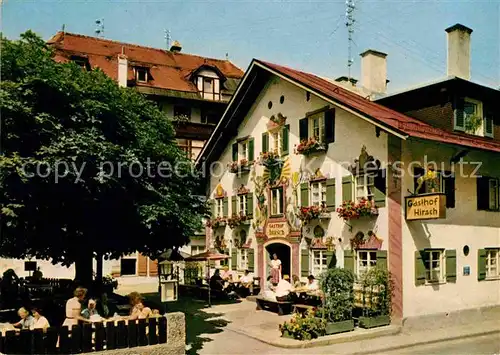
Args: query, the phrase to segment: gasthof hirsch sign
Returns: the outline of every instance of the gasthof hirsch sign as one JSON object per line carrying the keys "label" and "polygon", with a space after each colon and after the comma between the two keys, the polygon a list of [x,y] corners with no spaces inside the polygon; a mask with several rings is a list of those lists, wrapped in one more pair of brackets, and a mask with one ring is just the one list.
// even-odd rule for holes
{"label": "gasthof hirsch sign", "polygon": [[433,193],[429,194],[405,197],[405,214],[406,220],[415,220],[438,219],[446,218],[446,196],[442,193]]}
{"label": "gasthof hirsch sign", "polygon": [[268,238],[276,238],[283,237],[281,238],[287,237],[290,232],[289,225],[288,227],[288,222],[284,221],[282,222],[269,222],[266,227],[266,234]]}

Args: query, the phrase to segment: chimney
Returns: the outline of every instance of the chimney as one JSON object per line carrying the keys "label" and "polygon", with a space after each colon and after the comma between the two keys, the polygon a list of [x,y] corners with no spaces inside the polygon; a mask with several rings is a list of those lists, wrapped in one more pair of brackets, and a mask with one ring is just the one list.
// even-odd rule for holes
{"label": "chimney", "polygon": [[170,51],[176,53],[181,52],[182,48],[182,46],[179,41],[174,41],[171,46],[170,49]]}
{"label": "chimney", "polygon": [[361,76],[363,88],[368,91],[369,94],[382,94],[386,92],[387,84],[387,64],[386,60],[387,54],[370,49],[360,54],[361,58]]}
{"label": "chimney", "polygon": [[470,38],[473,30],[461,24],[456,24],[444,30],[447,32],[447,75],[459,77],[470,81]]}
{"label": "chimney", "polygon": [[122,49],[122,54],[118,54],[118,85],[121,87],[127,87],[128,77],[128,63],[127,56],[123,54],[123,46]]}

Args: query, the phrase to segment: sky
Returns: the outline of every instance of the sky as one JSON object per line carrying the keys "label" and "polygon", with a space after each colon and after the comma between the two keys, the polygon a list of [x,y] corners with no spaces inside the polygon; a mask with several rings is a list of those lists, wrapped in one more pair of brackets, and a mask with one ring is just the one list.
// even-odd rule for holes
{"label": "sky", "polygon": [[[58,1],[40,0],[2,0],[2,33],[13,40],[29,28],[47,40],[64,26],[67,32],[95,35],[95,19],[104,19],[104,38],[159,48],[166,48],[165,29],[170,31],[172,39],[181,41],[183,52],[224,59],[227,53],[230,60],[245,71],[253,57],[334,79],[347,74],[348,44],[345,22],[345,1],[314,0],[310,1],[236,0],[97,0],[93,1],[75,0]],[[352,77],[360,79],[360,53],[369,48],[387,53],[388,91],[392,92],[441,78],[446,77],[446,28],[459,22],[473,29],[471,51],[471,73],[473,81],[496,88],[500,88],[500,0],[397,1],[371,0],[354,0],[355,6],[354,15],[355,21],[352,45]]]}

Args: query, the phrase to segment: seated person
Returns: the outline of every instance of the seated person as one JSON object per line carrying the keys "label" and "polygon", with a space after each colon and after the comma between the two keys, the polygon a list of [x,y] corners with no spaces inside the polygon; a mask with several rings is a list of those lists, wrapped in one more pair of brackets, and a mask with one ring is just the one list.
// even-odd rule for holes
{"label": "seated person", "polygon": [[282,279],[281,279],[276,287],[275,292],[276,300],[279,301],[286,301],[290,292],[292,288],[292,286],[290,282],[289,281],[290,279],[288,275],[284,275]]}
{"label": "seated person", "polygon": [[250,294],[253,294],[253,285],[254,281],[248,270],[245,270],[244,274],[240,279],[240,288],[242,288],[249,291]]}
{"label": "seated person", "polygon": [[309,275],[308,278],[308,283],[306,287],[307,288],[307,292],[309,295],[313,295],[320,296],[321,294],[321,292],[318,281],[317,281],[313,275]]}
{"label": "seated person", "polygon": [[264,287],[261,291],[261,293],[260,293],[263,298],[268,299],[275,301],[276,301],[276,296],[274,292],[275,288],[272,282],[272,276],[268,276],[267,280]]}
{"label": "seated person", "polygon": [[224,288],[224,281],[220,275],[220,270],[218,269],[216,269],[213,276],[210,279],[210,288],[214,290],[223,290]]}
{"label": "seated person", "polygon": [[90,319],[91,317],[95,315],[99,315],[97,310],[96,307],[96,301],[92,299],[91,298],[88,302],[88,306],[81,312],[83,318],[84,317],[86,319]]}
{"label": "seated person", "polygon": [[18,314],[21,319],[17,322],[13,324],[12,325],[17,328],[24,329],[29,329],[33,326],[34,320],[34,319],[29,313],[27,309],[23,307],[22,307],[18,310]]}
{"label": "seated person", "polygon": [[152,312],[150,308],[144,306],[142,296],[137,292],[132,292],[129,296],[131,304],[133,307],[131,310],[129,318],[131,320],[148,318],[151,314]]}
{"label": "seated person", "polygon": [[302,288],[302,284],[299,277],[297,275],[293,275],[292,278],[293,283],[292,284],[292,290],[294,291]]}
{"label": "seated person", "polygon": [[223,280],[226,281],[231,281],[232,277],[232,274],[230,270],[229,272],[229,268],[228,266],[224,266],[222,274],[220,275]]}
{"label": "seated person", "polygon": [[45,317],[41,315],[41,311],[37,308],[33,308],[32,312],[33,314],[34,321],[30,329],[32,330],[35,329],[43,329],[44,333],[50,326],[50,325],[48,321]]}

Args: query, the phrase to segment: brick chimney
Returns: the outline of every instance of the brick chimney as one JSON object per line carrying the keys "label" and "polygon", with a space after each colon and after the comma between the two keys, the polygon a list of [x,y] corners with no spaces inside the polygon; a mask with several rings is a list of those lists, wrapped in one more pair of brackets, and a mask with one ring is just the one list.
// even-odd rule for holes
{"label": "brick chimney", "polygon": [[118,57],[118,85],[121,87],[127,87],[128,75],[128,63],[127,56],[123,54],[119,54]]}
{"label": "brick chimney", "polygon": [[375,50],[369,49],[360,54],[361,58],[361,75],[362,87],[370,94],[382,94],[386,92],[387,84],[387,62],[386,60],[387,54]]}
{"label": "brick chimney", "polygon": [[471,46],[470,42],[471,34],[473,30],[461,24],[456,24],[444,30],[447,32],[447,75],[459,77],[470,81],[470,50]]}

